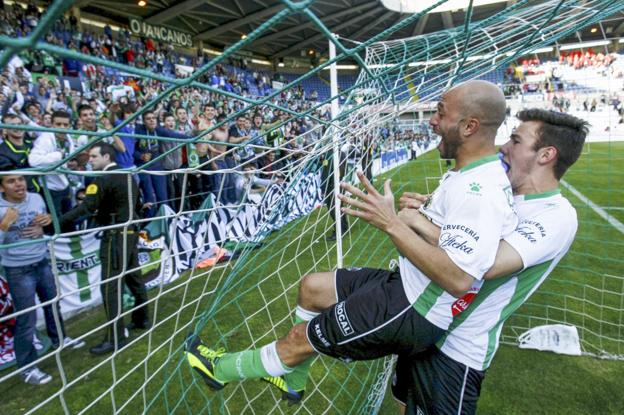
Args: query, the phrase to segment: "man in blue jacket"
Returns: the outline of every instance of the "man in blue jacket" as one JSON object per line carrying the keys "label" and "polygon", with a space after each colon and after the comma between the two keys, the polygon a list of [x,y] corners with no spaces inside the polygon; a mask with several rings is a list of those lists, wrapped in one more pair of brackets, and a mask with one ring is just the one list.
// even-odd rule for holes
{"label": "man in blue jacket", "polygon": [[[141,167],[166,152],[163,148],[166,142],[158,140],[158,137],[185,139],[191,138],[183,134],[158,126],[156,114],[152,110],[147,110],[142,115],[143,125],[137,125],[135,129],[135,134],[144,135],[155,137],[150,139],[144,138],[138,139],[135,146],[134,156],[135,162],[137,167]],[[157,211],[157,204],[168,202],[167,181],[167,176],[145,173],[139,173],[140,186],[143,197],[144,203],[151,205],[146,212],[146,217],[153,217]],[[145,171],[165,171],[164,158],[162,158],[145,167]]]}

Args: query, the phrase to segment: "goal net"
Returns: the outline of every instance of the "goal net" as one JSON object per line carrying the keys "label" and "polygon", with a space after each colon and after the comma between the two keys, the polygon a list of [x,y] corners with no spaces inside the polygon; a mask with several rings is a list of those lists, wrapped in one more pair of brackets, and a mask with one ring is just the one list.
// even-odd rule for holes
{"label": "goal net", "polygon": [[[556,65],[557,75],[512,81],[507,69],[524,58],[556,45],[558,40],[587,26],[598,24],[624,9],[623,3],[605,0],[518,2],[495,15],[476,22],[471,6],[463,12],[463,22],[453,29],[399,40],[385,40],[445,1],[402,19],[363,43],[333,35],[311,8],[314,2],[284,2],[284,7],[235,44],[184,77],[112,61],[44,41],[71,2],[55,1],[26,38],[0,36],[0,67],[15,71],[15,58],[30,50],[77,62],[97,74],[83,84],[85,95],[96,92],[98,76],[140,83],[136,112],[96,131],[58,129],[42,126],[1,124],[0,128],[88,137],[61,160],[21,172],[28,178],[38,176],[47,205],[54,206],[49,181],[60,173],[80,184],[97,175],[124,174],[130,192],[132,180],[162,181],[173,189],[167,196],[144,204],[142,212],[114,228],[123,231],[134,225],[140,228],[139,265],[114,276],[121,288],[125,275],[139,272],[148,287],[150,329],[133,332],[126,346],[100,358],[66,346],[50,351],[42,327],[36,336],[41,355],[35,363],[55,378],[31,396],[17,396],[8,412],[81,414],[86,413],[215,413],[238,414],[294,413],[326,414],[377,413],[382,402],[392,367],[391,359],[349,365],[322,356],[315,359],[302,405],[287,408],[273,388],[261,382],[234,382],[218,393],[209,391],[184,360],[183,343],[189,333],[198,333],[210,346],[236,350],[259,347],[287,333],[292,326],[299,279],[308,273],[348,266],[387,268],[397,253],[390,241],[363,223],[335,215],[333,192],[335,176],[356,183],[354,172],[361,170],[377,184],[390,177],[396,195],[404,191],[431,192],[448,165],[433,151],[438,143],[425,123],[442,91],[464,80],[479,78],[502,84],[508,96],[511,115],[525,106],[553,106],[553,97],[594,124],[595,141],[590,140],[582,157],[563,183],[563,192],[579,211],[580,227],[573,249],[545,284],[508,322],[502,340],[515,345],[518,334],[537,325],[561,322],[578,326],[585,354],[621,359],[624,355],[622,335],[624,288],[619,251],[624,243],[622,219],[622,172],[616,168],[623,150],[617,112],[608,100],[622,85],[617,63],[571,71],[565,61]],[[99,232],[107,229],[89,226],[63,232],[54,211],[54,233],[45,237],[58,293],[53,299],[17,314],[59,303],[61,314],[52,309],[56,325],[64,315],[67,334],[96,345],[110,326],[102,311],[100,289]],[[337,50],[336,57],[322,62],[303,75],[288,75],[276,89],[258,83],[230,90],[212,79],[227,70],[234,79],[273,77],[226,65],[228,59],[290,15],[309,19]],[[154,140],[161,151],[156,158],[114,173],[75,169],[73,163],[96,141],[114,142],[113,136],[127,136],[139,143]],[[197,121],[183,138],[146,135],[133,130],[147,110],[161,114],[183,96],[188,102],[187,110]],[[323,82],[330,66],[353,62],[359,66],[358,77],[344,78],[339,92],[304,100],[304,91],[311,80]],[[258,115],[265,117],[256,133],[240,142],[221,142],[218,131]],[[21,389],[20,370],[0,371],[0,391]],[[128,321],[135,307],[132,297],[125,292],[119,315]],[[498,134],[503,143],[514,124],[511,116]],[[206,103],[226,117],[213,120],[203,111]],[[225,146],[224,154],[204,154],[206,146]],[[10,309],[0,317],[0,323],[9,324],[17,313]],[[542,89],[533,95],[524,90],[535,83]],[[33,242],[19,241],[2,248],[25,246]],[[181,160],[168,168],[162,167],[177,156]],[[590,107],[595,97],[598,101],[593,115]],[[340,105],[332,114],[332,101]]]}

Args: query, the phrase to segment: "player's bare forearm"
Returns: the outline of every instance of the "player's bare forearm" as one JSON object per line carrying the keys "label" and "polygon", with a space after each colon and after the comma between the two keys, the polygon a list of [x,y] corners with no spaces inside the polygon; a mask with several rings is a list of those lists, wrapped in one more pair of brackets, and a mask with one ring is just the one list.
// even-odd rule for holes
{"label": "player's bare forearm", "polygon": [[420,236],[399,219],[385,230],[401,254],[426,275],[430,279],[450,294],[456,297],[461,297],[468,291],[474,282],[474,278],[466,273],[453,262],[444,250],[427,242],[424,238]]}
{"label": "player's bare forearm", "polygon": [[431,245],[436,247],[438,244],[440,233],[440,228],[429,220],[429,219],[418,210],[409,208],[401,210],[398,215],[401,220],[412,230],[417,233]]}
{"label": "player's bare forearm", "polygon": [[497,252],[494,264],[487,272],[484,276],[484,279],[488,280],[510,275],[511,274],[523,270],[523,261],[520,255],[510,244],[501,239]]}

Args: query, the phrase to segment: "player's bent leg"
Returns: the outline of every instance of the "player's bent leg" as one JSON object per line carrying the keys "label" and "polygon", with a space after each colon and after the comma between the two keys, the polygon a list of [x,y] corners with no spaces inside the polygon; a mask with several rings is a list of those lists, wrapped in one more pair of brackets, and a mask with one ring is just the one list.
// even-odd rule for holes
{"label": "player's bent leg", "polygon": [[[433,344],[444,335],[445,330],[436,326],[418,313],[412,306],[405,293],[399,272],[369,269],[337,271],[337,282],[340,302],[327,309],[308,323],[307,335],[310,343],[316,352],[347,361],[358,360],[369,360],[417,349],[422,350]],[[368,281],[364,284],[357,277]],[[359,287],[352,290],[350,286]]]}
{"label": "player's bent leg", "polygon": [[[298,303],[295,312],[295,324],[298,325],[301,323],[310,321],[318,315],[320,311],[327,308],[336,302],[334,273],[331,272],[309,274],[303,277],[300,284]],[[314,357],[309,357],[300,364],[295,367],[292,372],[278,378],[271,378],[263,379],[277,386],[282,392],[282,397],[291,404],[300,402],[303,396],[310,370]]]}
{"label": "player's bent leg", "polygon": [[[321,273],[312,273],[304,276],[301,280],[300,284],[297,305],[307,311],[315,313],[319,313],[328,308],[337,302],[335,283],[335,272],[323,272]],[[308,322],[311,318],[306,320]]]}

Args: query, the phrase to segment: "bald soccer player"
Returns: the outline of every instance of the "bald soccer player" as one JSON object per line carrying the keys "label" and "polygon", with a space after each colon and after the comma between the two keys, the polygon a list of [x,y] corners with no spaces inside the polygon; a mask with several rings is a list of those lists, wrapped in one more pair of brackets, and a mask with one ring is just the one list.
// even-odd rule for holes
{"label": "bald soccer player", "polygon": [[497,129],[504,120],[506,106],[503,94],[495,85],[482,81],[472,81],[459,85],[444,93],[430,122],[435,132],[441,136],[439,150],[442,157],[455,159],[455,169],[444,175],[438,188],[426,204],[422,213],[443,230],[438,246],[432,246],[400,220],[395,209],[389,181],[385,182],[385,193],[380,195],[361,173],[360,178],[368,193],[346,184],[341,185],[352,197],[340,196],[341,201],[353,207],[343,210],[349,214],[361,218],[387,234],[401,253],[399,272],[359,267],[306,275],[301,282],[295,317],[297,323],[286,336],[259,349],[230,353],[209,349],[194,335],[187,340],[187,360],[213,390],[218,390],[235,380],[262,378],[279,388],[287,401],[298,402],[302,399],[312,359],[318,352],[345,361],[374,359],[388,355],[427,348],[443,336],[454,316],[466,306],[465,301],[458,302],[469,290],[478,291],[483,275],[492,266],[499,241],[514,230],[517,223],[509,181],[497,156],[494,141]]}

